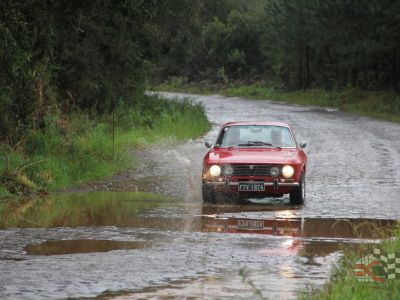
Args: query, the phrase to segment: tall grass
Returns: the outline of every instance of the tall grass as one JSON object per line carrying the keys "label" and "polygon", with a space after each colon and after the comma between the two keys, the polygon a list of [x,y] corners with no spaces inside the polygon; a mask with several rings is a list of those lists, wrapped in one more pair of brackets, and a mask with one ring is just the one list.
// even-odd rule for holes
{"label": "tall grass", "polygon": [[221,90],[222,94],[229,96],[243,96],[255,99],[269,99],[283,101],[295,104],[325,106],[339,108],[340,110],[373,117],[387,120],[400,122],[400,95],[389,91],[368,91],[355,88],[350,88],[339,91],[335,90],[329,91],[321,89],[312,89],[296,91],[283,91],[260,85],[252,85],[254,86],[232,87]]}
{"label": "tall grass", "polygon": [[269,100],[277,100],[295,104],[306,105],[326,106],[340,109],[340,110],[381,119],[386,120],[400,122],[400,95],[394,92],[388,91],[369,91],[356,88],[349,88],[342,90],[311,89],[294,91],[286,91],[267,84],[259,83],[251,85],[226,85],[203,83],[190,84],[186,83],[182,83],[179,85],[166,83],[155,87],[156,90],[173,91],[178,91],[192,93],[209,94],[216,93],[231,97],[244,97],[252,99]]}
{"label": "tall grass", "polygon": [[[300,299],[321,299],[325,300],[342,299],[346,299],[363,300],[367,299],[375,300],[400,299],[400,279],[387,279],[382,283],[366,283],[358,282],[353,271],[355,265],[358,259],[372,252],[364,248],[364,252],[360,252],[348,251],[342,258],[338,266],[334,271],[329,282],[322,291],[317,291],[311,295],[302,295]],[[400,233],[396,230],[394,239],[381,241],[380,245],[375,245],[375,248],[379,248],[387,253],[400,252]]]}
{"label": "tall grass", "polygon": [[128,153],[130,149],[168,140],[177,141],[200,136],[210,128],[202,106],[186,101],[176,101],[163,99],[157,96],[144,96],[132,107],[120,106],[116,108],[114,119],[114,146],[113,142],[113,119],[111,115],[103,116],[92,116],[81,113],[74,113],[67,115],[50,114],[47,118],[44,128],[30,130],[26,136],[16,145],[0,144],[0,198],[15,194],[42,191],[51,191],[77,184],[106,177],[118,171],[125,169],[133,163],[132,156]]}

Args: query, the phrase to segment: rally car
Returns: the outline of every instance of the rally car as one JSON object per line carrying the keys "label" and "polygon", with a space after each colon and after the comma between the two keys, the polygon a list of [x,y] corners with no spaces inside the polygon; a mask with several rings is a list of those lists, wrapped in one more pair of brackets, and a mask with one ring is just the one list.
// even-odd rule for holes
{"label": "rally car", "polygon": [[210,149],[203,159],[202,184],[202,193],[203,201],[214,203],[221,200],[234,202],[246,200],[250,198],[279,197],[289,194],[291,204],[302,204],[305,199],[306,173],[307,167],[307,156],[303,150],[307,143],[297,143],[291,127],[287,123],[275,122],[231,122],[223,125],[213,146],[208,140],[205,145]]}

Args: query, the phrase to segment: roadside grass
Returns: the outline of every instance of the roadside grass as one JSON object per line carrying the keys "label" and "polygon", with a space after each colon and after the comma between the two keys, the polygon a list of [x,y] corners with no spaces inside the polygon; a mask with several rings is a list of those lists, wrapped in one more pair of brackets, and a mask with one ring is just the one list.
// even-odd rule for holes
{"label": "roadside grass", "polygon": [[115,129],[113,146],[112,116],[92,116],[78,112],[67,115],[52,114],[47,117],[45,127],[41,129],[30,130],[16,145],[0,144],[0,198],[8,197],[13,194],[23,194],[35,192],[46,192],[106,177],[131,166],[134,162],[128,151],[156,143],[172,143],[200,136],[208,130],[210,125],[201,106],[188,101],[177,101],[164,99],[154,95],[146,95],[132,107],[125,107],[121,106],[116,109],[114,118]]}
{"label": "roadside grass", "polygon": [[200,94],[219,94],[230,97],[244,97],[252,99],[282,101],[294,104],[321,106],[336,108],[343,111],[389,121],[400,122],[400,95],[394,92],[384,91],[368,91],[355,88],[349,88],[342,90],[334,90],[312,89],[293,91],[286,91],[261,83],[249,85],[234,85],[202,83],[187,83],[174,80],[154,87],[155,90],[181,92]]}
{"label": "roadside grass", "polygon": [[[357,260],[366,255],[372,253],[370,246],[368,252],[366,247],[360,251],[348,250],[340,260],[339,264],[335,269],[328,284],[324,288],[322,291],[316,290],[313,294],[309,295],[303,294],[299,299],[321,299],[325,300],[342,299],[350,299],[359,300],[372,299],[377,300],[396,299],[400,299],[400,279],[387,279],[382,283],[362,283],[357,281],[353,270]],[[382,241],[379,245],[375,245],[375,248],[378,248],[389,253],[400,252],[400,232],[395,229],[395,238],[393,239]]]}

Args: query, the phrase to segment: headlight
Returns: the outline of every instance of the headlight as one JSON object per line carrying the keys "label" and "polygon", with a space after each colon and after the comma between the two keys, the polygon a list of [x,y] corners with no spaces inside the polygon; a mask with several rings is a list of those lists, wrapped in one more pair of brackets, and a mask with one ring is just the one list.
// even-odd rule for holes
{"label": "headlight", "polygon": [[210,175],[214,177],[216,177],[220,175],[221,173],[221,168],[217,165],[212,165],[210,168]]}
{"label": "headlight", "polygon": [[233,167],[230,165],[225,165],[223,169],[223,171],[224,175],[225,175],[229,176],[233,174]]}
{"label": "headlight", "polygon": [[271,176],[278,176],[280,172],[280,171],[278,167],[272,167],[271,170]]}
{"label": "headlight", "polygon": [[292,166],[288,165],[287,165],[282,168],[282,173],[283,177],[287,178],[291,178],[294,174],[294,168]]}

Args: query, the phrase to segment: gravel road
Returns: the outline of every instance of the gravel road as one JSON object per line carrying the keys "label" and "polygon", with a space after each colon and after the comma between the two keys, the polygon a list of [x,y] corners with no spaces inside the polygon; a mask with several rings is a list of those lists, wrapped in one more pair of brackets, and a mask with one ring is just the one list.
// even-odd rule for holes
{"label": "gravel road", "polygon": [[[184,99],[188,97],[203,104],[213,127],[205,137],[174,146],[164,143],[134,153],[140,165],[104,181],[78,188],[74,201],[84,201],[87,197],[129,200],[129,192],[148,191],[175,197],[179,200],[139,204],[135,215],[113,216],[112,221],[107,221],[113,207],[107,206],[91,219],[84,219],[78,227],[12,228],[0,230],[0,299],[55,299],[88,297],[97,299],[174,298],[184,299],[189,296],[213,299],[262,298],[293,299],[323,285],[328,280],[332,267],[342,255],[342,247],[355,247],[362,244],[379,242],[379,237],[366,230],[352,231],[352,226],[366,223],[384,227],[400,217],[400,124],[385,122],[319,107],[306,107],[275,102],[216,96],[204,96],[162,92],[164,97]],[[294,129],[298,140],[307,142],[308,166],[306,203],[302,206],[290,206],[288,197],[261,200],[250,205],[203,205],[200,196],[200,183],[201,161],[207,150],[204,146],[204,139],[214,140],[221,125],[227,121],[287,121]],[[264,220],[265,224],[271,224],[271,232],[233,234],[227,229],[239,219]],[[65,240],[73,240],[74,249],[65,250]]]}

